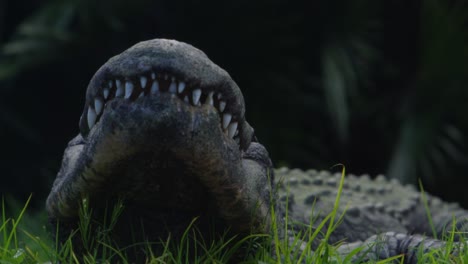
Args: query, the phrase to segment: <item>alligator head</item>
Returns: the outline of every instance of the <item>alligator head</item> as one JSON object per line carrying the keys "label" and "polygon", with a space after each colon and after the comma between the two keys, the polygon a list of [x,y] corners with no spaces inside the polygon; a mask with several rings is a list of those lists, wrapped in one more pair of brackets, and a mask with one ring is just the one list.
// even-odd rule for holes
{"label": "alligator head", "polygon": [[172,40],[156,39],[139,43],[119,55],[112,58],[99,69],[88,86],[84,108],[80,121],[80,134],[70,141],[65,151],[61,167],[45,205],[51,219],[70,223],[76,221],[82,199],[87,198],[91,207],[98,211],[123,197],[128,216],[139,223],[143,221],[148,235],[157,236],[183,228],[196,216],[200,221],[215,222],[238,233],[254,231],[265,232],[268,228],[272,178],[270,174],[271,162],[264,147],[254,140],[253,130],[245,119],[245,109],[243,97],[239,88],[226,72],[209,60],[204,53],[190,45]]}

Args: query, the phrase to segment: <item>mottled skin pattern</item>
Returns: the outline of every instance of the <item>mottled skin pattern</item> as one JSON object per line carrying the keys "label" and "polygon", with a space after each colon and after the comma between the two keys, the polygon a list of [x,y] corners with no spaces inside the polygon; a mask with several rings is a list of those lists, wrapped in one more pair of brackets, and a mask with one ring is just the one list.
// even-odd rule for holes
{"label": "mottled skin pattern", "polygon": [[[406,254],[405,263],[417,263],[416,254],[421,243],[421,250],[426,251],[444,246],[444,242],[430,238],[433,233],[423,201],[421,193],[412,186],[403,186],[398,181],[386,179],[383,175],[379,175],[375,180],[366,175],[358,177],[348,174],[345,178],[339,206],[338,215],[345,211],[343,222],[339,225],[330,238],[329,243],[336,244],[342,241],[353,242],[349,245],[343,245],[340,249],[344,254],[351,249],[364,243],[373,247],[370,253],[366,257],[373,260],[382,259],[401,254]],[[311,223],[310,219],[314,219],[313,226],[317,226],[333,209],[338,190],[341,174],[331,174],[330,172],[313,170],[303,171],[296,169],[281,168],[276,170],[276,178],[279,183],[279,195],[282,208],[288,208],[288,214],[292,220],[291,227],[292,233],[303,231],[308,227],[297,223]],[[439,198],[425,195],[436,233],[436,237],[440,238],[448,234],[452,229],[452,220],[457,219],[455,230],[464,231],[468,228],[468,212],[455,204],[444,203]],[[373,246],[377,242],[381,242],[378,247]],[[315,247],[321,240],[316,239]]]}
{"label": "mottled skin pattern", "polygon": [[[198,226],[205,235],[214,227],[217,233],[229,229],[232,234],[269,233],[271,224],[270,211],[273,207],[281,225],[287,209],[290,218],[288,236],[301,231],[310,221],[312,213],[318,222],[331,211],[336,194],[338,178],[325,172],[291,170],[284,168],[274,171],[266,149],[256,141],[252,128],[245,119],[245,108],[241,91],[227,73],[208,59],[203,52],[187,44],[171,40],[158,39],[139,43],[123,53],[112,58],[98,70],[88,86],[85,105],[80,122],[80,133],[67,145],[61,167],[48,198],[46,206],[52,223],[60,222],[60,239],[64,239],[77,228],[79,206],[83,198],[87,198],[96,218],[102,216],[106,207],[120,199],[124,201],[125,209],[114,230],[115,238],[124,245],[137,234],[142,234],[137,239],[159,241],[169,234],[176,237],[181,234],[194,217],[198,217]],[[410,234],[432,234],[418,191],[380,177],[375,180],[350,176],[346,181],[340,211],[348,204],[345,219],[331,237],[330,244],[342,241],[351,242],[340,247],[343,254],[360,244],[367,243],[371,249],[366,259],[379,259],[399,254],[407,254],[406,262],[416,262],[415,247],[421,245],[425,249],[440,247],[444,243]],[[439,235],[452,219],[452,213],[461,220],[467,213],[455,205],[449,205],[429,196],[430,207]],[[80,239],[75,238],[75,249],[80,249]],[[383,240],[382,247],[375,247],[373,242]],[[463,229],[464,221],[459,221],[457,227]]]}

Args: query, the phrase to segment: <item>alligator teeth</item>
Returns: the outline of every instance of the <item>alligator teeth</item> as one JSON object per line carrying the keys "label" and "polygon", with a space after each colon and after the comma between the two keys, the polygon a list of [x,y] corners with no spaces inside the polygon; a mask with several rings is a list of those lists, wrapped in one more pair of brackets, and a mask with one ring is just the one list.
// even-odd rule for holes
{"label": "alligator teeth", "polygon": [[[194,106],[202,106],[202,97],[205,98],[201,88],[192,89],[193,87],[188,86],[186,82],[177,80],[176,78],[166,73],[159,75],[154,72],[144,74],[134,83],[129,80],[122,81],[117,79],[109,80],[107,86],[104,82],[101,95],[98,94],[88,108],[87,117],[87,122],[90,129],[94,126],[104,109],[106,102],[112,98],[124,97],[125,99],[146,97],[144,95],[156,94],[162,92],[166,92],[166,90],[162,91],[160,85],[159,81],[168,80],[168,82],[163,81],[163,85],[170,84],[167,91],[173,98],[177,95],[185,102]],[[204,104],[214,106],[216,102],[216,108],[221,116],[221,126],[224,132],[228,137],[233,138],[239,135],[239,123],[233,120],[233,115],[227,112],[229,111],[227,106],[230,102],[226,100],[222,100],[224,94],[214,91],[209,91],[204,100]],[[115,95],[116,96],[112,97],[113,87],[116,86]],[[144,90],[150,90],[147,92]]]}
{"label": "alligator teeth", "polygon": [[179,82],[178,87],[178,93],[181,94],[184,90],[186,85],[185,82]]}
{"label": "alligator teeth", "polygon": [[212,106],[214,105],[213,96],[213,92],[209,92],[209,93],[205,102],[205,104],[208,104]]}
{"label": "alligator teeth", "polygon": [[159,84],[157,80],[154,80],[152,85],[151,88],[151,94],[155,94],[155,93],[159,92]]}
{"label": "alligator teeth", "polygon": [[194,105],[198,105],[199,104],[199,100],[201,96],[201,89],[195,89],[194,91],[193,89],[192,100],[193,98],[193,103]]}
{"label": "alligator teeth", "polygon": [[223,129],[226,129],[228,126],[232,118],[232,115],[228,113],[227,113],[223,115]]}
{"label": "alligator teeth", "polygon": [[147,82],[147,78],[145,76],[141,76],[140,79],[140,84],[142,89],[144,89],[146,86]]}
{"label": "alligator teeth", "polygon": [[220,101],[219,104],[219,109],[221,113],[225,110],[226,104],[226,102],[222,101]]}
{"label": "alligator teeth", "polygon": [[90,107],[89,106],[87,114],[88,128],[90,129],[94,126],[97,116],[95,110]]}
{"label": "alligator teeth", "polygon": [[125,84],[125,99],[131,98],[129,97],[132,95],[134,86],[132,85],[134,84],[129,81],[128,80]]}
{"label": "alligator teeth", "polygon": [[169,88],[169,93],[174,94],[178,93],[177,92],[177,86],[175,81],[173,77],[170,85]]}
{"label": "alligator teeth", "polygon": [[108,98],[110,92],[108,88],[104,88],[103,93],[104,99],[108,99]]}
{"label": "alligator teeth", "polygon": [[238,122],[234,122],[230,124],[229,123],[228,130],[228,136],[231,138],[233,138],[237,130],[238,124]]}
{"label": "alligator teeth", "polygon": [[94,103],[95,107],[95,111],[98,116],[101,112],[103,105],[103,103],[101,99],[97,98],[95,98]]}
{"label": "alligator teeth", "polygon": [[115,97],[121,97],[123,95],[124,91],[122,83],[121,84],[120,80],[116,80],[116,88],[117,86]]}

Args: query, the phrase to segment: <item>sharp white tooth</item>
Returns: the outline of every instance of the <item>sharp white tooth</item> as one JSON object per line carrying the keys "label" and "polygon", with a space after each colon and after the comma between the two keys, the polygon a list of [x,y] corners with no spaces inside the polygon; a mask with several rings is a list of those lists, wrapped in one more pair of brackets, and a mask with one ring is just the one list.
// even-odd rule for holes
{"label": "sharp white tooth", "polygon": [[179,94],[183,92],[185,88],[186,85],[185,82],[179,82],[178,87],[178,92]]}
{"label": "sharp white tooth", "polygon": [[95,110],[90,107],[89,106],[87,114],[88,128],[90,129],[94,126],[96,119],[97,116]]}
{"label": "sharp white tooth", "polygon": [[187,103],[189,103],[189,100],[187,94],[184,98],[184,101]]}
{"label": "sharp white tooth", "polygon": [[169,93],[174,94],[178,93],[177,92],[177,86],[175,81],[171,81],[171,83],[169,87]]}
{"label": "sharp white tooth", "polygon": [[118,80],[116,80],[116,88],[117,86],[115,97],[121,97],[123,95],[124,91],[122,83]]}
{"label": "sharp white tooth", "polygon": [[226,104],[226,102],[222,101],[220,101],[219,104],[219,109],[221,113],[225,110]]}
{"label": "sharp white tooth", "polygon": [[212,106],[214,105],[213,96],[213,92],[209,92],[209,93],[205,102],[205,104],[208,104]]}
{"label": "sharp white tooth", "polygon": [[239,130],[236,130],[235,134],[233,135],[236,136],[239,134]]}
{"label": "sharp white tooth", "polygon": [[134,85],[129,81],[128,80],[125,84],[125,99],[126,99],[130,98],[131,94],[132,96]]}
{"label": "sharp white tooth", "polygon": [[193,90],[192,96],[193,102],[194,105],[198,105],[201,95],[201,89],[197,89]]}
{"label": "sharp white tooth", "polygon": [[112,88],[113,84],[112,80],[109,80],[108,84],[109,88]]}
{"label": "sharp white tooth", "polygon": [[232,122],[234,123],[229,124],[228,129],[228,136],[231,138],[233,138],[235,135],[236,130],[237,132],[238,123],[236,122]]}
{"label": "sharp white tooth", "polygon": [[103,95],[104,99],[108,99],[109,94],[110,92],[108,88],[104,88],[103,91]]}
{"label": "sharp white tooth", "polygon": [[103,105],[103,103],[101,99],[97,98],[95,98],[94,103],[96,115],[99,115],[101,112]]}
{"label": "sharp white tooth", "polygon": [[218,100],[220,100],[222,96],[221,94],[218,94],[217,97]]}
{"label": "sharp white tooth", "polygon": [[141,76],[140,79],[140,84],[142,89],[144,89],[146,86],[147,82],[147,78],[145,76]]}
{"label": "sharp white tooth", "polygon": [[156,75],[153,71],[151,74],[151,77],[153,80],[156,79]]}
{"label": "sharp white tooth", "polygon": [[159,84],[157,80],[154,80],[152,85],[151,88],[151,94],[154,94],[159,92]]}
{"label": "sharp white tooth", "polygon": [[140,98],[144,97],[144,92],[141,92],[139,96],[137,97]]}
{"label": "sharp white tooth", "polygon": [[228,126],[232,118],[232,115],[228,113],[224,114],[223,115],[223,129],[226,129]]}

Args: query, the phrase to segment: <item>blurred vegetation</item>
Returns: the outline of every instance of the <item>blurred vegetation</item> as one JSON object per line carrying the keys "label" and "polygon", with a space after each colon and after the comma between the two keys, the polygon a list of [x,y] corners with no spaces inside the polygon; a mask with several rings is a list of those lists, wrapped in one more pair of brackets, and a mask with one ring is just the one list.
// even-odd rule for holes
{"label": "blurred vegetation", "polygon": [[468,164],[467,156],[468,108],[468,2],[459,0],[383,1],[362,0],[294,1],[257,1],[137,0],[133,1],[115,0],[68,0],[26,1],[0,0],[0,136],[3,140],[2,148],[0,193],[12,193],[17,197],[27,197],[31,192],[43,199],[59,167],[62,152],[68,140],[78,132],[78,124],[87,83],[99,66],[109,58],[139,41],[154,38],[173,38],[190,43],[204,51],[214,61],[230,73],[242,89],[247,105],[247,118],[254,126],[259,139],[267,146],[275,164],[306,168],[327,169],[337,163],[343,163],[353,173],[386,174],[407,183],[415,183],[419,177],[425,182],[427,189],[449,200],[458,200],[468,207],[468,197],[464,195]]}

